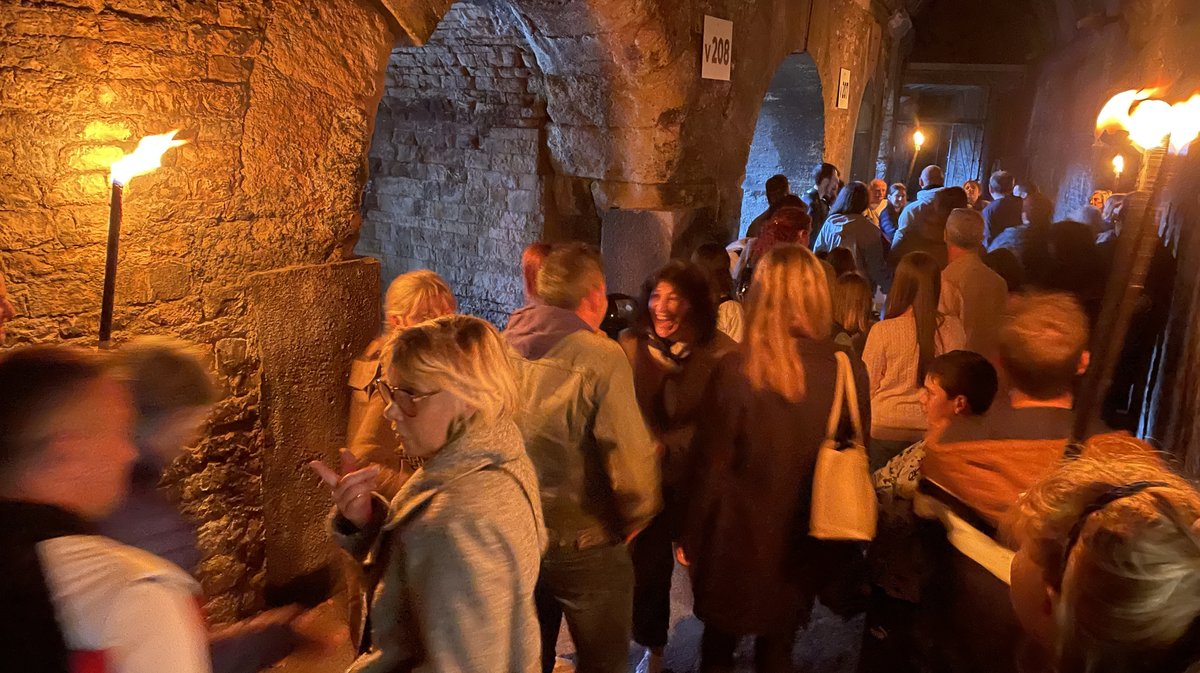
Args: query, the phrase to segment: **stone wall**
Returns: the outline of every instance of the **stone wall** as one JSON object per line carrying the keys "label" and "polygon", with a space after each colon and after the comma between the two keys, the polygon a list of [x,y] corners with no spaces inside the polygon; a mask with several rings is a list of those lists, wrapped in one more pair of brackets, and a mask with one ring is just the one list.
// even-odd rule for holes
{"label": "stone wall", "polygon": [[[1071,216],[1094,188],[1111,186],[1113,178],[1109,161],[1113,155],[1095,146],[1094,127],[1098,111],[1113,94],[1124,90],[1160,86],[1163,99],[1182,100],[1200,89],[1200,70],[1195,66],[1194,46],[1200,38],[1200,19],[1191,0],[1149,0],[1110,7],[1108,14],[1090,17],[1073,41],[1059,49],[1042,64],[1028,137],[1027,153],[1030,176],[1046,192],[1056,197],[1059,217]],[[1170,323],[1157,369],[1146,431],[1168,450],[1186,458],[1189,470],[1200,473],[1200,396],[1196,396],[1195,372],[1200,371],[1200,288],[1195,271],[1200,260],[1200,198],[1200,167],[1195,147],[1165,191],[1171,214],[1165,232],[1170,246],[1176,251],[1179,271],[1176,279]]]}
{"label": "stone wall", "polygon": [[1189,49],[1200,36],[1200,20],[1186,0],[1152,0],[1101,21],[1093,19],[1072,42],[1041,63],[1026,147],[1029,175],[1043,190],[1057,198],[1059,217],[1071,216],[1095,188],[1112,187],[1110,157],[1094,150],[1096,116],[1105,102],[1118,91],[1157,86],[1170,86],[1163,96],[1181,99],[1200,89],[1200,73],[1192,64]]}
{"label": "stone wall", "polygon": [[[264,559],[261,474],[264,437],[260,404],[263,376],[256,332],[247,322],[245,289],[249,273],[299,264],[320,264],[346,257],[356,233],[362,170],[383,67],[396,34],[385,14],[366,0],[283,1],[203,0],[183,3],[140,0],[4,0],[0,5],[0,261],[20,316],[9,325],[6,345],[60,341],[95,344],[107,222],[106,167],[145,135],[178,128],[190,144],[170,152],[161,171],[134,180],[127,190],[114,327],[118,342],[139,334],[168,332],[205,347],[225,392],[203,441],[178,464],[168,481],[182,496],[185,512],[199,520],[201,543],[208,555],[200,571],[213,616],[222,620],[252,611],[262,604]],[[296,320],[307,320],[303,306],[296,306]]]}
{"label": "stone wall", "polygon": [[370,177],[363,206],[363,227],[356,252],[381,259],[384,285],[401,272],[423,268],[433,269],[447,279],[459,299],[460,309],[503,325],[509,313],[524,301],[518,261],[523,247],[542,236],[544,222],[543,183],[540,173],[546,115],[541,76],[535,60],[509,12],[491,6],[459,2],[452,7],[425,46],[396,48],[392,53],[370,153]]}

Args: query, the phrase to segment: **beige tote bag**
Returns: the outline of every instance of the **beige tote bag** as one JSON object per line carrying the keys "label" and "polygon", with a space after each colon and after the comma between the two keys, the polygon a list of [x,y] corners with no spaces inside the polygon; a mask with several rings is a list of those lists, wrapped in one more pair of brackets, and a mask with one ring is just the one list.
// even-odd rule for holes
{"label": "beige tote bag", "polygon": [[[826,437],[819,450],[815,470],[810,517],[810,536],[821,540],[842,541],[870,541],[875,537],[877,521],[877,501],[869,466],[853,371],[849,358],[843,351],[836,352],[838,370],[834,400],[828,421]],[[840,450],[837,433],[846,406],[852,423],[853,434]]]}

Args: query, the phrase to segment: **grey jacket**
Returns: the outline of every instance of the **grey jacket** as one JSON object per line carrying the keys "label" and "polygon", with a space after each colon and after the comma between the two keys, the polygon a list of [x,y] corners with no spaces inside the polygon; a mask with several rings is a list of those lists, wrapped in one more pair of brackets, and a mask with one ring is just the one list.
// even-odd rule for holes
{"label": "grey jacket", "polygon": [[890,279],[884,247],[884,239],[881,230],[863,215],[834,214],[829,217],[814,244],[813,251],[827,253],[838,247],[844,247],[853,253],[859,270],[864,273],[873,286],[887,290],[890,286]]}
{"label": "grey jacket", "polygon": [[917,194],[915,199],[909,203],[900,215],[898,229],[892,240],[892,249],[899,248],[903,239],[907,236],[929,236],[933,233],[937,233],[937,237],[940,241],[941,236],[940,232],[931,232],[929,223],[936,219],[937,213],[933,203],[934,198],[943,188],[938,186],[923,189]]}
{"label": "grey jacket", "polygon": [[513,361],[525,407],[518,419],[529,456],[538,471],[542,500],[551,546],[581,549],[619,542],[631,533],[643,528],[661,509],[660,466],[656,446],[637,406],[631,367],[619,344],[592,331],[570,311],[546,306],[530,306],[515,313],[504,335],[516,351]]}
{"label": "grey jacket", "polygon": [[360,530],[335,513],[332,519],[333,538],[364,566],[372,596],[370,646],[351,666],[348,673],[453,672],[533,673],[540,670],[540,633],[532,596],[546,542],[536,477],[515,424],[507,420],[490,425],[473,424],[423,465],[388,505],[377,495],[375,522]]}

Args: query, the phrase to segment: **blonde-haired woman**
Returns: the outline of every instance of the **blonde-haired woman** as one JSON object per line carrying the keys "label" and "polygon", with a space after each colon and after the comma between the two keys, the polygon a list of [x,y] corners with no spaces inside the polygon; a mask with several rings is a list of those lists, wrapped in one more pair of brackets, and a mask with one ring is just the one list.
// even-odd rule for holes
{"label": "blonde-haired woman", "polygon": [[546,543],[537,478],[513,418],[519,397],[505,346],[493,326],[472,316],[447,316],[398,332],[386,349],[379,389],[386,402],[386,412],[410,453],[426,462],[389,502],[377,493],[378,468],[361,465],[346,451],[340,474],[318,461],[312,465],[332,491],[337,510],[332,522],[335,540],[357,560],[370,558],[370,634],[364,652],[349,670],[356,673],[404,671],[455,671],[534,672],[540,670],[540,633],[532,597]]}
{"label": "blonde-haired woman", "polygon": [[833,283],[831,288],[834,330],[834,342],[851,350],[857,357],[861,358],[869,332],[874,323],[871,315],[873,294],[870,283],[865,277],[853,272],[841,275]]}
{"label": "blonde-haired woman", "polygon": [[347,436],[349,450],[359,461],[375,463],[384,468],[379,490],[387,496],[393,495],[419,464],[419,460],[405,453],[390,423],[384,416],[384,402],[375,386],[381,372],[379,361],[385,344],[397,331],[430,319],[455,313],[457,307],[455,298],[447,282],[431,270],[418,270],[399,275],[389,286],[385,294],[384,308],[386,321],[385,330],[353,364],[350,379],[352,394]]}
{"label": "blonde-haired woman", "polygon": [[[807,249],[793,244],[773,248],[758,265],[749,294],[746,339],[742,348],[721,360],[712,376],[691,456],[692,490],[687,495],[687,521],[681,546],[691,567],[696,614],[704,623],[701,671],[731,670],[739,638],[756,635],[756,664],[759,671],[791,671],[791,648],[798,629],[807,622],[816,590],[830,580],[827,548],[807,537],[813,475],[818,449],[823,440],[838,371],[835,344],[830,340],[833,313],[824,265]],[[867,390],[866,372],[859,363],[852,366],[860,390]],[[870,418],[866,396],[858,400],[863,419]]]}
{"label": "blonde-haired woman", "polygon": [[1068,464],[1024,495],[1017,507],[1013,535],[1020,548],[1012,564],[1012,602],[1022,626],[1043,648],[1047,658],[1042,670],[1058,673],[1178,673],[1200,670],[1200,494],[1192,484],[1176,476],[1127,437],[1108,435],[1089,442],[1082,459]]}

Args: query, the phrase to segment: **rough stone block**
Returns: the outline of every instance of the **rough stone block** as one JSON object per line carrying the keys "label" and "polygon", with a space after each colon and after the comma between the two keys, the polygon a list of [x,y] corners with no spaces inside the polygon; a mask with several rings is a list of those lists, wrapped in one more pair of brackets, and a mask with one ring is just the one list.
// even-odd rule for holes
{"label": "rough stone block", "polygon": [[518,213],[535,213],[540,212],[541,207],[540,202],[536,193],[530,191],[518,190],[514,190],[507,193],[506,202],[509,210]]}
{"label": "rough stone block", "polygon": [[53,219],[50,213],[44,210],[24,210],[15,212],[11,211],[0,211],[0,249],[13,250],[25,249],[39,245],[53,239],[55,235],[55,227]]}
{"label": "rough stone block", "polygon": [[191,273],[189,268],[181,264],[165,264],[152,268],[149,275],[149,281],[155,300],[167,301],[180,299],[188,295],[191,283]]}
{"label": "rough stone block", "polygon": [[620,292],[636,296],[642,282],[670,259],[673,243],[688,218],[687,213],[675,211],[642,211],[611,210],[602,212],[601,247],[606,264],[606,274],[609,292]]}
{"label": "rough stone block", "polygon": [[125,150],[121,147],[113,145],[81,145],[73,147],[64,150],[62,160],[65,165],[72,170],[81,172],[94,171],[107,171],[112,164],[124,156]]}
{"label": "rough stone block", "polygon": [[217,341],[215,345],[215,352],[218,369],[222,374],[229,375],[234,374],[242,370],[247,361],[248,355],[248,344],[245,338],[226,338]]}
{"label": "rough stone block", "polygon": [[36,180],[30,175],[2,175],[0,179],[0,203],[6,208],[29,208],[38,207],[43,198],[43,190]]}
{"label": "rough stone block", "polygon": [[52,207],[68,205],[84,205],[107,202],[110,191],[106,175],[102,173],[91,173],[67,177],[57,181],[46,195],[46,204]]}
{"label": "rough stone block", "polygon": [[207,79],[225,82],[247,82],[254,60],[232,56],[214,55],[207,58]]}
{"label": "rough stone block", "polygon": [[[286,269],[252,275],[248,289],[249,307],[263,371],[263,404],[267,411],[268,431],[263,464],[263,516],[266,534],[266,579],[268,590],[280,597],[303,598],[292,593],[298,586],[313,587],[312,580],[327,571],[331,548],[323,522],[330,505],[328,492],[306,466],[311,459],[335,460],[338,448],[344,446],[349,397],[346,386],[350,363],[375,336],[378,327],[379,265],[374,259],[359,259],[342,263]],[[306,317],[303,321],[294,320],[298,311]]]}
{"label": "rough stone block", "polygon": [[96,120],[88,123],[81,134],[82,140],[104,142],[111,141],[128,141],[132,134],[129,123],[115,120],[105,121]]}

